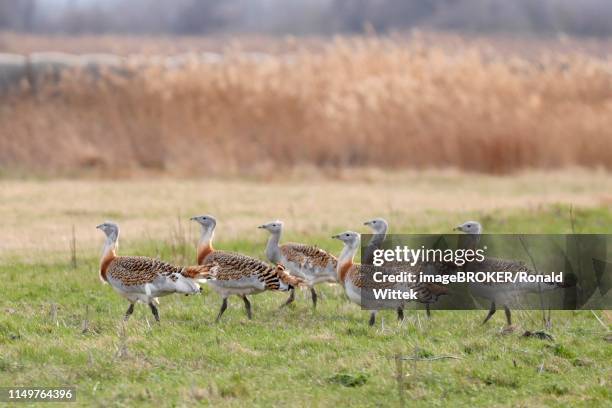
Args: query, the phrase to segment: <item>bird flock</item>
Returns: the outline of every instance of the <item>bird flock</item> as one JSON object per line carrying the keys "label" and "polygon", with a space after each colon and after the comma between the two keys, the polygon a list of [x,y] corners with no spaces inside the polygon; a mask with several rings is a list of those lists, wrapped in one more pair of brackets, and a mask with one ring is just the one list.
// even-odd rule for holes
{"label": "bird flock", "polygon": [[[284,222],[277,220],[258,226],[270,233],[264,253],[270,263],[243,254],[214,249],[213,242],[217,221],[212,215],[201,215],[190,218],[200,225],[201,232],[197,247],[196,265],[178,266],[150,257],[117,255],[120,228],[116,223],[108,221],[97,226],[106,236],[100,261],[99,276],[103,283],[107,283],[130,303],[123,319],[128,319],[133,312],[135,304],[140,302],[148,305],[156,321],[160,320],[158,308],[160,297],[172,294],[194,295],[201,293],[201,284],[208,284],[222,299],[216,322],[220,320],[228,305],[228,298],[233,295],[242,298],[247,317],[252,318],[251,302],[249,296],[268,291],[290,293],[282,308],[295,301],[295,288],[302,287],[310,289],[313,309],[317,306],[318,296],[315,286],[321,283],[337,283],[342,286],[348,299],[355,304],[370,308],[369,326],[375,324],[377,311],[383,304],[365,304],[362,292],[377,288],[415,291],[417,302],[425,305],[429,318],[430,306],[450,291],[445,286],[432,283],[416,282],[411,283],[375,282],[370,278],[376,269],[370,264],[375,249],[380,248],[386,237],[389,224],[381,217],[364,222],[372,231],[372,238],[364,249],[364,264],[355,263],[354,258],[361,245],[361,234],[353,231],[343,232],[332,237],[343,242],[344,246],[338,257],[316,246],[297,243],[281,243]],[[490,308],[483,325],[492,317],[498,303],[504,307],[508,326],[512,324],[508,293],[514,291],[535,292],[542,287],[532,285],[516,286],[509,289],[502,284],[482,283],[470,283],[470,290],[477,296],[491,301]],[[456,273],[460,268],[453,263],[438,262],[433,264],[417,263],[413,265],[391,263],[385,266],[387,273],[402,270],[417,274],[431,272],[431,267],[438,273]],[[521,272],[530,270],[522,262],[486,257],[478,266],[480,270]],[[454,228],[469,237],[467,245],[476,247],[483,228],[477,221],[468,221]],[[398,320],[403,320],[407,300],[383,300],[386,309],[391,305],[397,310]],[[552,290],[556,285],[543,285]]]}

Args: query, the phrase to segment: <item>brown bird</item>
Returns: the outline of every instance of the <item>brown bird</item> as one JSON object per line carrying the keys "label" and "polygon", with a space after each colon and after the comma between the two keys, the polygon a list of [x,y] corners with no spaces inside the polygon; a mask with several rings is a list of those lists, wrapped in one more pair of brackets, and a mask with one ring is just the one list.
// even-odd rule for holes
{"label": "brown bird", "polygon": [[[490,307],[489,311],[482,324],[487,323],[492,316],[496,313],[496,304],[501,304],[503,305],[508,326],[512,326],[511,311],[509,305],[516,301],[518,297],[527,293],[537,293],[550,290],[572,286],[571,284],[544,283],[542,284],[527,282],[505,283],[481,282],[475,282],[469,284],[470,291],[475,295],[491,301]],[[466,270],[482,272],[510,272],[515,275],[519,273],[526,273],[531,275],[535,273],[532,269],[527,266],[524,262],[490,257],[485,257],[482,262],[472,262],[463,266],[462,269]],[[483,230],[481,224],[475,221],[468,221],[454,228],[454,230],[463,232],[467,235],[461,245],[465,249],[476,249],[478,243]]]}
{"label": "brown bird", "polygon": [[[337,282],[336,277],[336,273],[337,261],[335,257],[327,252],[315,246],[296,243],[291,243],[279,244],[280,238],[282,233],[283,223],[277,220],[262,225],[257,228],[265,229],[270,232],[270,237],[266,246],[265,253],[269,261],[276,264],[283,264],[293,275],[304,279],[305,286],[310,287],[313,308],[316,308],[317,302],[317,293],[314,287],[316,284],[324,282]],[[292,289],[289,297],[283,306],[286,306],[294,301],[294,295],[295,291]]]}
{"label": "brown bird", "polygon": [[119,229],[118,224],[108,221],[95,227],[105,232],[106,238],[100,262],[99,276],[102,282],[110,284],[118,293],[129,301],[130,305],[125,314],[126,321],[133,312],[135,303],[140,302],[148,304],[155,318],[159,322],[159,315],[157,307],[159,303],[158,297],[169,295],[175,293],[190,295],[200,293],[200,287],[197,280],[215,278],[209,268],[200,266],[176,266],[159,260],[146,257],[117,256],[116,252],[118,247]]}
{"label": "brown bird", "polygon": [[[364,249],[363,259],[365,263],[372,264],[374,255],[374,251],[381,248],[387,236],[388,224],[386,220],[382,218],[376,218],[363,223],[372,229],[374,233],[369,242]],[[431,273],[443,275],[446,274],[456,273],[457,269],[456,265],[450,262],[434,261],[436,262],[419,263],[419,268],[421,268],[423,273]],[[440,291],[447,291],[442,286],[432,283],[422,283],[433,292]],[[405,262],[385,262],[385,266],[396,267],[402,268],[407,266]],[[431,318],[431,304],[434,302],[425,302],[426,313],[428,318]]]}
{"label": "brown bird", "polygon": [[[418,282],[413,283],[377,282],[373,281],[373,274],[382,270],[372,265],[353,264],[354,257],[360,246],[360,234],[352,231],[347,231],[332,237],[340,240],[344,243],[344,247],[338,259],[337,271],[338,281],[342,284],[349,299],[360,306],[373,306],[364,304],[364,300],[368,299],[380,307],[387,307],[391,305],[397,309],[398,319],[403,320],[403,310],[406,300],[381,300],[377,303],[373,298],[363,295],[362,290],[371,291],[377,289],[387,289],[404,291],[413,290],[416,294],[417,302],[428,304],[436,302],[439,296],[448,294],[448,290],[444,287],[439,285],[431,285]],[[401,272],[408,272],[417,275],[423,271],[424,265],[418,263],[414,268],[407,264],[400,267],[385,267],[385,273],[397,274]],[[375,323],[377,310],[371,310],[369,323],[371,327]]]}
{"label": "brown bird", "polygon": [[290,275],[282,265],[271,266],[261,260],[237,253],[215,250],[212,245],[213,236],[216,225],[216,219],[209,215],[203,215],[190,218],[201,225],[201,235],[197,250],[197,263],[207,267],[215,276],[215,280],[210,282],[211,286],[223,299],[221,307],[216,319],[217,323],[227,308],[227,298],[232,295],[239,296],[243,299],[248,319],[252,319],[251,305],[247,296],[269,290],[274,291],[288,291],[304,283],[303,279]]}

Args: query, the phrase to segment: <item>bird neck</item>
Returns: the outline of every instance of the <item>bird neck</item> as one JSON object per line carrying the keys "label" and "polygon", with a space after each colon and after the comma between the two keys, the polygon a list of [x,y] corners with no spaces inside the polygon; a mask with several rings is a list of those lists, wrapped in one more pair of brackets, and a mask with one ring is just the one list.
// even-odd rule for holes
{"label": "bird neck", "polygon": [[266,246],[265,253],[268,259],[272,262],[278,262],[280,259],[280,250],[279,245],[281,234],[280,230],[279,232],[273,232],[271,233]]}
{"label": "bird neck", "polygon": [[375,233],[372,237],[368,245],[375,245],[379,246],[383,243],[385,239],[387,234],[387,230],[386,227],[380,231]]}
{"label": "bird neck", "polygon": [[214,234],[214,230],[209,230],[203,228],[197,249],[197,261],[200,266],[203,263],[207,256],[214,251],[212,244]]}
{"label": "bird neck", "polygon": [[339,257],[337,265],[337,278],[340,283],[344,284],[345,279],[347,274],[349,270],[353,264],[353,260],[358,248],[358,245],[346,245],[346,243]]}
{"label": "bird neck", "polygon": [[470,249],[474,250],[477,248],[480,241],[481,236],[480,231],[476,233],[470,234],[466,234],[464,245],[463,244],[464,249]]}
{"label": "bird neck", "polygon": [[111,235],[107,237],[104,245],[100,262],[100,266],[99,275],[102,282],[107,282],[106,272],[110,262],[116,258],[116,253],[118,246],[118,235]]}
{"label": "bird neck", "polygon": [[362,258],[364,263],[372,263],[374,255],[374,251],[381,248],[384,241],[386,237],[387,231],[386,227],[372,235],[372,237],[364,249],[364,253],[362,254]]}

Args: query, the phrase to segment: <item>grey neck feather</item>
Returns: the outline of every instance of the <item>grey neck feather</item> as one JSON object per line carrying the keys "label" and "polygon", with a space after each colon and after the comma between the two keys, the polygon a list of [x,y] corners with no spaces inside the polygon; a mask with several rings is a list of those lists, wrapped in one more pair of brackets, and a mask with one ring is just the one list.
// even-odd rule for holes
{"label": "grey neck feather", "polygon": [[374,255],[373,254],[374,250],[381,248],[384,241],[386,237],[387,231],[386,225],[381,231],[374,234],[367,245],[364,249],[364,253],[362,257],[363,259],[363,263],[368,264],[372,264]]}
{"label": "grey neck feather", "polygon": [[213,238],[214,232],[214,228],[204,227],[206,226],[201,225],[201,234],[199,242],[199,244],[202,244],[207,243],[205,244],[211,243]]}
{"label": "grey neck feather", "polygon": [[106,255],[109,251],[114,250],[117,248],[118,242],[118,232],[116,231],[111,231],[107,236],[105,242],[102,253],[102,256]]}
{"label": "grey neck feather", "polygon": [[270,237],[269,237],[265,251],[266,256],[271,262],[278,263],[281,257],[279,245],[281,234],[280,230],[277,232],[271,232]]}
{"label": "grey neck feather", "polygon": [[476,249],[480,241],[481,236],[480,231],[476,233],[475,233],[464,234],[461,239],[460,237],[458,248],[468,249]]}

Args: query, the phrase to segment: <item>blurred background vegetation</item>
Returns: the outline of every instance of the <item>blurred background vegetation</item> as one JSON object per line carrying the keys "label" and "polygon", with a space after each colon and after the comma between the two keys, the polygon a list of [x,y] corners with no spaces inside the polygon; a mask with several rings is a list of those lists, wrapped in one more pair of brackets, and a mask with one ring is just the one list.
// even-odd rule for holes
{"label": "blurred background vegetation", "polygon": [[535,169],[556,169],[578,167],[612,170],[612,2],[603,0],[201,0],[0,0],[0,176],[38,175],[123,177],[138,174],[167,174],[173,176],[273,175],[280,170],[303,168],[335,172],[341,168],[369,168],[400,169],[448,168],[496,174]]}
{"label": "blurred background vegetation", "polygon": [[612,34],[612,3],[607,0],[511,0],[251,0],[63,0],[0,0],[0,30],[12,30],[32,32],[81,34],[86,33],[207,34],[218,33],[321,34],[361,32],[366,25],[380,32],[425,27],[430,29],[459,30],[478,32],[509,32],[583,35],[588,36],[606,36]]}

